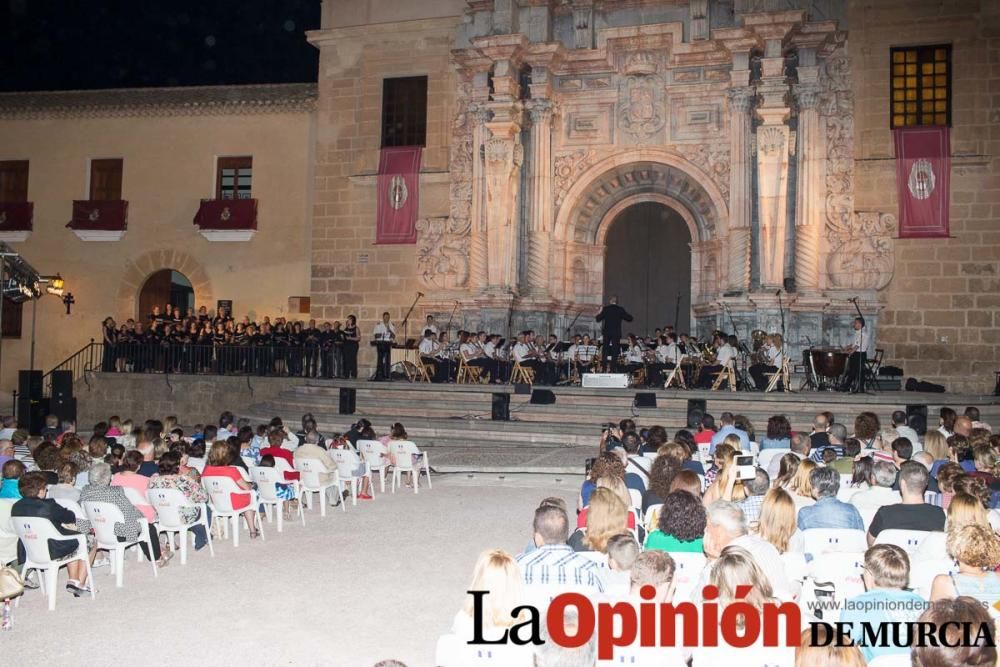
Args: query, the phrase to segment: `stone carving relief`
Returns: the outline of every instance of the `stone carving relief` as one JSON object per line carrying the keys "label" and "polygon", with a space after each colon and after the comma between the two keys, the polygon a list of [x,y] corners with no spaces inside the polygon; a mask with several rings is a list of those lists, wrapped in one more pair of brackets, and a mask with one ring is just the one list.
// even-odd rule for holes
{"label": "stone carving relief", "polygon": [[663,129],[665,122],[664,87],[659,77],[639,74],[625,77],[619,86],[618,117],[620,129],[637,141],[647,140]]}
{"label": "stone carving relief", "polygon": [[517,284],[518,244],[517,214],[518,208],[518,174],[523,161],[523,145],[515,138],[495,136],[485,142],[485,161],[487,200],[487,225],[489,254],[488,271],[489,285],[493,287],[513,286]]}
{"label": "stone carving relief", "polygon": [[470,239],[470,227],[468,217],[463,220],[450,217],[434,217],[417,220],[416,228],[418,234],[417,249],[418,276],[425,286],[432,289],[460,289],[467,285],[469,274],[469,264],[468,255]]}
{"label": "stone carving relief", "polygon": [[827,269],[830,285],[835,288],[861,290],[882,290],[891,282],[894,271],[894,257],[893,242],[896,226],[896,218],[894,214],[875,212],[856,212],[851,218],[849,224],[831,235],[831,251],[827,259]]}
{"label": "stone carving relief", "polygon": [[593,149],[580,149],[571,153],[557,156],[554,161],[554,183],[553,194],[556,207],[562,204],[569,190],[581,174],[598,159],[597,151]]}
{"label": "stone carving relief", "polygon": [[724,198],[728,201],[730,184],[730,150],[728,145],[717,145],[701,144],[684,144],[675,146],[675,150],[692,163],[704,170],[712,179],[721,192]]}
{"label": "stone carving relief", "polygon": [[854,113],[853,96],[850,86],[850,69],[845,47],[841,46],[825,59],[821,81],[822,89],[820,94],[819,111],[825,127],[827,157],[825,182],[826,190],[826,224],[828,236],[833,240],[852,224],[853,208],[853,179],[854,157],[853,143],[854,129]]}

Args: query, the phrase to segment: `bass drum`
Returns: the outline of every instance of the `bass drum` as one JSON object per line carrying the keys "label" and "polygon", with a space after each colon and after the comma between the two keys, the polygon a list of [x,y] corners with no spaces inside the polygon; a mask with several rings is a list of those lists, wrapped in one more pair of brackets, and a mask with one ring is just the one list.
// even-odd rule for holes
{"label": "bass drum", "polygon": [[810,357],[812,367],[815,371],[816,375],[822,378],[832,379],[841,377],[846,369],[849,354],[841,350],[834,348],[814,348],[807,351]]}

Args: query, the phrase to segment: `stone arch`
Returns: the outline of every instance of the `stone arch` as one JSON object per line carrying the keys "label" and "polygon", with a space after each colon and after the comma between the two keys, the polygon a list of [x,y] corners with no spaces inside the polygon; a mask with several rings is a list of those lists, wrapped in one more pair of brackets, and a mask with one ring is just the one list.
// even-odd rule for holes
{"label": "stone arch", "polygon": [[598,161],[581,174],[569,189],[557,213],[554,229],[554,238],[566,242],[595,243],[597,232],[609,211],[624,199],[641,194],[659,194],[671,197],[676,201],[674,208],[687,210],[695,224],[697,233],[692,233],[692,240],[703,242],[716,238],[728,219],[728,209],[725,199],[708,174],[685,158],[667,149],[654,147],[643,147],[616,153]]}
{"label": "stone arch", "polygon": [[[604,285],[604,240],[615,217],[632,205],[643,202],[656,202],[668,206],[680,215],[691,233],[692,263],[691,289],[692,304],[711,296],[717,287],[711,277],[718,269],[721,243],[728,221],[728,208],[724,197],[709,175],[693,163],[665,148],[643,147],[616,153],[597,162],[582,173],[568,191],[557,213],[553,234],[560,247],[564,249],[563,266],[576,268],[582,261],[591,285]],[[570,301],[581,301],[571,284],[553,285],[554,291]],[[599,302],[602,296],[598,290],[581,302]],[[575,276],[566,276],[567,280],[576,281]]]}
{"label": "stone arch", "polygon": [[173,269],[185,275],[190,281],[198,301],[195,306],[202,305],[213,306],[215,299],[211,281],[205,268],[200,262],[189,254],[178,250],[155,250],[143,254],[133,259],[126,259],[116,301],[116,318],[120,321],[141,315],[138,311],[139,295],[147,279],[155,272],[165,269]]}

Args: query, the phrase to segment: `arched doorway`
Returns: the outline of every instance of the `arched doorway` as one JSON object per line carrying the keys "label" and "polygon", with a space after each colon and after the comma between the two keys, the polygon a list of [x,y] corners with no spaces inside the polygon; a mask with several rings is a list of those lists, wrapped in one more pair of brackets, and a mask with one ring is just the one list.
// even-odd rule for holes
{"label": "arched doorway", "polygon": [[685,220],[672,208],[656,202],[643,202],[629,206],[608,222],[610,226],[605,237],[604,288],[604,302],[612,295],[617,295],[621,304],[633,315],[634,321],[625,326],[625,331],[641,335],[652,334],[654,329],[669,324],[675,325],[680,332],[690,331],[691,259],[691,235]]}
{"label": "arched doorway", "polygon": [[139,295],[139,305],[138,317],[144,319],[151,313],[154,306],[160,306],[161,310],[168,304],[172,307],[179,307],[184,314],[188,308],[193,308],[195,304],[194,290],[191,282],[184,274],[172,269],[162,269],[151,274],[144,283]]}

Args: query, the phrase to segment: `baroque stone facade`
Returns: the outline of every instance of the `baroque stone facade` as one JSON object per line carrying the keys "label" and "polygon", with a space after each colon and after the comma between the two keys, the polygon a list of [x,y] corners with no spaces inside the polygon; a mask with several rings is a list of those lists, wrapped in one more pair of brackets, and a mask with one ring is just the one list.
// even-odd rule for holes
{"label": "baroque stone facade", "polygon": [[[793,356],[810,344],[845,345],[856,298],[879,344],[900,255],[892,183],[858,207],[856,167],[890,176],[891,152],[875,164],[857,158],[885,144],[889,124],[859,132],[854,118],[859,91],[886,108],[887,81],[869,89],[870,59],[887,69],[892,25],[913,21],[912,42],[949,41],[926,11],[909,17],[903,2],[879,12],[861,3],[820,0],[736,0],[732,2],[657,0],[435,0],[422,5],[425,14],[393,18],[367,2],[366,21],[338,23],[338,1],[330,2],[323,29],[310,37],[321,50],[319,173],[327,179],[318,193],[313,269],[315,316],[336,317],[359,311],[364,328],[386,307],[398,319],[411,299],[409,276],[425,295],[419,307],[462,326],[506,332],[528,327],[543,331],[593,330],[592,314],[604,299],[605,238],[617,215],[636,203],[656,202],[675,210],[691,231],[691,322],[701,336],[714,329],[784,331]],[[367,204],[377,147],[370,79],[429,72],[431,94],[417,248],[368,247],[374,204]],[[966,31],[986,10],[955,8]],[[368,267],[340,265],[363,248]],[[989,159],[959,168],[989,171]],[[942,365],[927,377],[945,378]],[[906,359],[886,357],[904,368]]]}

